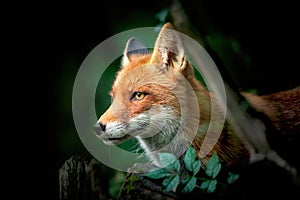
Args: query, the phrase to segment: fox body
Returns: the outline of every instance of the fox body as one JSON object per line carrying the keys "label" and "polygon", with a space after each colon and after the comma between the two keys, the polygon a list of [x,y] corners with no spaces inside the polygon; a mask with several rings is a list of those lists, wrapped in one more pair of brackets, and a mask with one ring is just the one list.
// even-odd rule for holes
{"label": "fox body", "polygon": [[[179,36],[173,29],[172,25],[168,23],[163,26],[156,41],[153,52],[149,52],[137,39],[131,38],[127,43],[124,53],[121,68],[117,75],[111,90],[112,104],[100,118],[96,124],[95,130],[98,136],[108,145],[115,145],[134,137],[138,140],[141,146],[146,152],[155,165],[160,166],[158,155],[159,152],[167,152],[179,156],[192,144],[201,160],[205,164],[213,153],[216,151],[220,158],[226,165],[230,165],[238,161],[247,161],[249,158],[249,152],[246,147],[244,141],[235,134],[230,124],[223,120],[225,115],[221,109],[217,109],[216,114],[212,115],[211,110],[212,105],[218,107],[214,100],[214,96],[203,87],[199,81],[195,78],[193,68],[186,59],[182,42]],[[261,112],[270,112],[265,105],[267,101],[267,97],[263,99],[259,97],[245,93],[245,97]],[[221,127],[222,131],[219,137],[213,128],[208,136],[206,127],[204,125],[214,120],[217,130]],[[209,149],[207,155],[200,151],[205,148]],[[271,115],[276,122],[278,116]],[[298,118],[300,111],[299,112],[295,118]],[[205,137],[207,142],[203,143]]]}

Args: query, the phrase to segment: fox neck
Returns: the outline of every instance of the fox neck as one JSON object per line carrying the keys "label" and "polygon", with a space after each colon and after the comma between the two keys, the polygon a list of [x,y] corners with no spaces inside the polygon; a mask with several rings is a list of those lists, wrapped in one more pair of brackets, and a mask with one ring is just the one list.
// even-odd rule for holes
{"label": "fox neck", "polygon": [[146,152],[146,153],[150,158],[151,161],[157,166],[161,166],[160,161],[159,163],[158,153],[164,153],[162,152],[174,154],[177,158],[178,157],[183,154],[186,150],[191,144],[191,142],[185,134],[186,133],[188,132],[188,126],[181,123],[180,124],[180,119],[172,121],[166,126],[161,129],[158,133],[151,137],[143,138],[138,136],[137,138],[141,146]]}
{"label": "fox neck", "polygon": [[[155,134],[151,137],[144,138],[137,136],[137,138],[141,146],[146,152],[150,159],[155,165],[160,166],[158,154],[164,152],[173,154],[178,157],[184,154],[184,153],[193,142],[195,138],[199,137],[203,138],[205,135],[197,135],[198,131],[198,127],[202,127],[211,120],[211,115],[210,111],[211,105],[211,101],[210,96],[207,90],[196,80],[193,78],[188,80],[190,85],[192,86],[192,91],[187,91],[183,96],[180,104],[181,110],[181,116],[172,119]],[[189,92],[194,92],[194,102],[188,94]],[[177,116],[173,113],[170,113],[170,116]],[[195,105],[196,100],[197,106],[190,106]],[[196,113],[193,111],[190,110],[196,110]],[[199,109],[195,109],[198,106]],[[204,132],[207,130],[201,130]],[[195,139],[198,141],[199,139]],[[200,139],[202,141],[204,139]]]}
{"label": "fox neck", "polygon": [[[182,156],[191,144],[201,160],[204,166],[215,151],[221,160],[228,166],[233,164],[238,161],[247,161],[249,158],[249,154],[243,142],[236,135],[230,125],[225,121],[224,125],[224,114],[217,106],[213,96],[198,82],[194,79],[189,80],[189,81],[196,95],[199,108],[198,116],[193,113],[194,107],[191,106],[190,98],[184,100],[183,106],[181,104],[183,115],[172,119],[168,125],[160,129],[158,133],[151,137],[145,138],[137,137],[142,148],[144,148],[151,161],[157,166],[161,166],[159,160],[158,153],[164,152],[173,154],[177,157]],[[217,109],[216,113],[212,116],[211,111],[211,107],[214,103]],[[213,128],[209,131],[207,125],[213,122],[214,123]],[[216,132],[221,131],[219,136]],[[195,130],[195,123],[198,123]]]}

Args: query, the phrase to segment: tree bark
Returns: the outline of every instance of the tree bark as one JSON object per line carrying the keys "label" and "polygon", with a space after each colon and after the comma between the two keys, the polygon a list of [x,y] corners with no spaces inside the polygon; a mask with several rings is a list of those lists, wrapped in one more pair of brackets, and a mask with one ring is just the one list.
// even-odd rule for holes
{"label": "tree bark", "polygon": [[94,159],[89,160],[79,155],[74,155],[65,162],[59,171],[59,198],[62,200],[78,200],[85,199],[90,200],[107,199],[111,198],[108,192],[108,180],[110,174],[105,171],[101,164]]}

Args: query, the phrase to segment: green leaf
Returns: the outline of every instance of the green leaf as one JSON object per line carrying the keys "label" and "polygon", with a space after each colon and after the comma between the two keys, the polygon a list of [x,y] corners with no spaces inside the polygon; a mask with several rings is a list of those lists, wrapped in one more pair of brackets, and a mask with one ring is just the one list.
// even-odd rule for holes
{"label": "green leaf", "polygon": [[201,189],[205,190],[209,193],[210,193],[214,192],[216,188],[217,180],[207,180],[203,182],[202,183],[200,186]]}
{"label": "green leaf", "polygon": [[205,180],[207,181],[203,181],[200,186],[201,189],[206,190],[207,190],[208,186],[209,188],[210,180]]}
{"label": "green leaf", "polygon": [[179,175],[175,175],[177,176],[166,177],[164,181],[163,180],[163,185],[166,185],[166,188],[163,190],[167,192],[171,191],[176,192],[176,189],[180,182],[179,177]]}
{"label": "green leaf", "polygon": [[210,180],[210,183],[208,189],[207,187],[207,192],[210,193],[214,192],[216,188],[217,182],[217,180]]}
{"label": "green leaf", "polygon": [[193,171],[192,169],[193,175],[196,175],[199,171],[201,167],[201,161],[198,159],[194,161],[192,165],[192,167]]}
{"label": "green leaf", "polygon": [[221,164],[218,157],[216,153],[215,152],[208,162],[205,169],[205,173],[212,178],[215,178],[218,174],[219,173],[221,168]]}
{"label": "green leaf", "polygon": [[178,172],[180,172],[180,164],[179,160],[177,160],[175,161],[168,166],[166,167],[173,170],[174,170]]}
{"label": "green leaf", "polygon": [[184,158],[184,160],[185,168],[190,171],[193,172],[193,163],[196,158],[196,154],[194,149],[192,147],[188,147],[190,148],[186,151]]}
{"label": "green leaf", "polygon": [[159,155],[160,163],[164,166],[166,166],[177,160],[177,159],[173,154],[167,153],[159,153]]}
{"label": "green leaf", "polygon": [[219,173],[221,169],[221,163],[218,163],[218,165],[217,163],[213,169],[211,178],[212,176],[213,180]]}
{"label": "green leaf", "polygon": [[228,183],[231,184],[236,181],[239,177],[239,174],[235,174],[231,172],[229,172],[227,180]]}
{"label": "green leaf", "polygon": [[168,153],[159,153],[159,156],[160,162],[162,165],[162,166],[167,168],[168,169],[174,170],[178,172],[180,171],[180,164],[176,157],[172,154]]}
{"label": "green leaf", "polygon": [[191,191],[195,188],[197,179],[194,177],[192,177],[186,185],[182,191],[182,192],[186,193],[193,192]]}
{"label": "green leaf", "polygon": [[168,170],[164,168],[154,168],[156,169],[152,169],[147,173],[144,175],[146,176],[153,179],[159,179],[164,177],[167,176],[171,175],[172,173]]}
{"label": "green leaf", "polygon": [[192,178],[194,177],[188,176],[186,177],[185,177],[181,179],[181,183],[184,185],[188,183],[191,179]]}
{"label": "green leaf", "polygon": [[173,179],[175,176],[176,175],[173,175],[165,177],[162,183],[162,185],[165,189]]}

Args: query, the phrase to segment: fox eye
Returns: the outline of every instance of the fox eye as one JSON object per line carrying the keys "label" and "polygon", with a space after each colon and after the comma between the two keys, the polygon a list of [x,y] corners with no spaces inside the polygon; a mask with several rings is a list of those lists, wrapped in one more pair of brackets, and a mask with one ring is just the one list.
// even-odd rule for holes
{"label": "fox eye", "polygon": [[131,99],[134,100],[140,101],[140,100],[144,99],[144,98],[147,94],[148,93],[140,92],[134,92]]}

